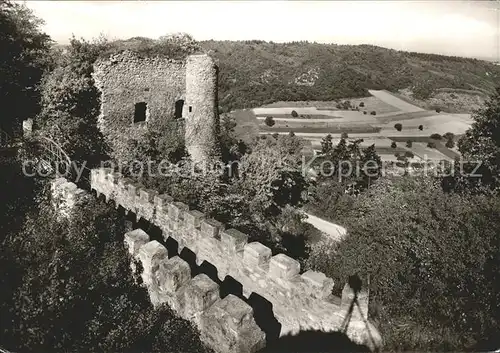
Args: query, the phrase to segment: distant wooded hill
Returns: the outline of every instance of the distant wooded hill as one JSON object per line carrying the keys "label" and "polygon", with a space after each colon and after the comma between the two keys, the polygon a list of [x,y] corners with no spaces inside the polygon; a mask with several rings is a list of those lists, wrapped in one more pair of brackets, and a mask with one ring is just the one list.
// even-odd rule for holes
{"label": "distant wooded hill", "polygon": [[259,41],[205,41],[196,43],[190,36],[175,40],[180,43],[179,50],[175,50],[170,42],[139,37],[112,42],[112,51],[126,49],[133,50],[148,55],[175,55],[188,53],[201,49],[209,52],[217,59],[219,66],[219,99],[221,110],[225,112],[235,109],[256,107],[277,101],[332,100],[368,96],[367,89],[386,89],[392,91],[405,88],[414,88],[423,98],[437,88],[463,89],[491,93],[500,82],[500,67],[490,62],[475,59],[409,52],[403,52],[370,45],[347,45],[321,44],[306,42],[278,43]]}
{"label": "distant wooded hill", "polygon": [[418,91],[440,88],[453,88],[479,91],[489,94],[500,84],[500,67],[490,62],[475,59],[398,51],[369,45],[345,45],[321,44],[305,42],[277,43],[258,41],[206,41],[201,43],[202,47],[218,59],[220,70],[220,87],[219,98],[221,107],[225,110],[254,107],[275,101],[310,100],[330,100],[341,98],[367,96],[367,89],[386,89],[392,91],[404,88],[418,87]]}

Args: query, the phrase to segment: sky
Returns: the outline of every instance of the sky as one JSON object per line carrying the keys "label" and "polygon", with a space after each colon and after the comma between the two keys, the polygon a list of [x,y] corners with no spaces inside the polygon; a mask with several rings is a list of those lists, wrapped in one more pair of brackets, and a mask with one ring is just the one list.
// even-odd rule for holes
{"label": "sky", "polygon": [[196,40],[245,40],[256,39],[279,42],[307,40],[323,43],[352,44],[372,44],[402,50],[474,57],[497,60],[500,31],[496,8],[500,8],[500,1],[458,1],[454,0],[440,1],[390,1],[386,0],[372,1],[267,1],[260,0],[248,1],[95,1],[49,1],[29,0],[23,2],[45,21],[44,29],[56,42],[67,43],[72,35],[90,39],[102,34],[111,39],[125,39],[137,36],[153,38],[172,33],[182,32],[191,34]]}

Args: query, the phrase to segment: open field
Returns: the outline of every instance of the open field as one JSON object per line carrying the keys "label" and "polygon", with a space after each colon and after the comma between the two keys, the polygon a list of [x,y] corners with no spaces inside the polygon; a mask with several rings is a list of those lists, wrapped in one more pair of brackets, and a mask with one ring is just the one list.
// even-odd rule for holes
{"label": "open field", "polygon": [[407,102],[395,96],[391,93],[387,91],[383,90],[369,90],[370,94],[371,94],[379,99],[403,112],[408,112],[423,111],[425,110]]}
{"label": "open field", "polygon": [[[339,100],[340,101],[350,101],[353,106],[358,106],[362,101],[366,107],[360,107],[361,110],[366,110],[369,112],[373,110],[380,114],[399,111],[398,109],[377,98],[373,96],[367,96],[369,97],[355,98],[346,98]],[[284,101],[280,101],[261,106],[264,108],[285,108],[294,107],[298,108],[305,107],[314,107],[318,110],[338,110],[336,107],[338,101],[295,101],[294,102]]]}
{"label": "open field", "polygon": [[[429,135],[433,133],[445,134],[447,132],[451,132],[457,135],[463,134],[470,127],[472,120],[468,114],[453,115],[451,114],[438,114],[434,113],[434,115],[423,117],[418,117],[414,119],[408,120],[391,121],[390,125],[388,125],[382,130],[386,131],[392,129],[395,136],[400,135],[408,134],[408,133],[420,135],[420,133],[424,132]],[[394,129],[394,124],[401,123],[404,129],[400,132]],[[423,131],[418,132],[418,125],[423,125]]]}
{"label": "open field", "polygon": [[[437,133],[443,135],[449,131],[459,137],[469,128],[472,121],[470,114],[460,114],[438,113],[434,111],[425,110],[409,102],[408,98],[385,91],[372,91],[375,96],[350,101],[358,105],[362,100],[369,111],[371,103],[373,111],[378,103],[378,114],[374,116],[358,111],[341,111],[332,106],[327,102],[279,102],[255,109],[244,114],[244,129],[252,133],[267,134],[287,134],[292,131],[307,142],[303,152],[309,155],[321,149],[321,140],[328,134],[332,135],[334,145],[338,144],[342,133],[348,133],[349,140],[364,139],[360,145],[363,149],[374,144],[377,152],[384,161],[396,161],[395,153],[403,154],[408,151],[413,152],[416,161],[423,157],[432,160],[452,160],[460,155],[456,148],[452,149],[445,148],[445,141],[434,140],[430,139],[430,134]],[[265,125],[266,116],[273,116],[275,124],[271,127]],[[393,127],[397,122],[403,125],[402,131],[398,131]],[[429,141],[433,141],[436,145],[435,149],[426,147]],[[293,109],[300,115],[296,119],[291,116]],[[413,142],[412,147],[408,148],[405,143],[409,140]],[[396,147],[390,147],[394,140]],[[422,131],[418,129],[419,125],[423,126]]]}
{"label": "open field", "polygon": [[302,121],[307,123],[316,122],[322,122],[330,120],[343,119],[343,117],[339,115],[335,116],[331,115],[319,115],[315,114],[301,115],[297,118],[292,117],[291,115],[285,114],[268,114],[266,115],[262,115],[256,116],[256,120],[265,120],[269,116],[273,117],[274,121],[289,121],[293,122]]}
{"label": "open field", "polygon": [[257,119],[259,127],[273,129],[286,127],[291,129],[306,128],[312,127],[317,128],[333,128],[337,129],[348,128],[352,126],[359,128],[360,127],[365,127],[370,129],[374,127],[373,125],[366,121],[360,121],[338,118],[340,119],[314,119],[313,121],[309,121],[306,119],[291,119],[279,118],[274,120],[275,124],[273,126],[269,126],[265,123],[265,119]]}
{"label": "open field", "polygon": [[431,148],[427,147],[427,143],[414,142],[412,145],[411,151],[416,155],[422,159],[427,160],[451,160],[453,159],[449,157],[440,152],[436,149]]}
{"label": "open field", "polygon": [[[265,117],[270,116],[276,119],[286,119],[309,120],[308,115],[312,118],[317,119],[325,119],[332,118],[337,119],[342,118],[349,121],[372,121],[376,122],[375,117],[368,113],[364,115],[362,111],[342,110],[318,110],[313,107],[293,108],[289,107],[287,108],[254,108],[253,113],[261,119],[265,119]],[[299,116],[295,118],[291,116],[291,112],[295,110]]]}
{"label": "open field", "polygon": [[[443,140],[438,140],[432,139],[428,136],[420,136],[418,137],[407,138],[403,137],[391,137],[390,139],[399,143],[406,143],[406,141],[411,140],[413,144],[413,142],[422,143],[426,145],[429,142],[434,142],[436,146],[436,150],[450,159],[454,159],[461,156],[457,148],[455,147],[452,149],[447,148],[445,145],[446,142]],[[460,137],[455,137],[455,145]]]}
{"label": "open field", "polygon": [[259,134],[259,127],[252,110],[248,109],[249,110],[237,110],[230,113],[237,123],[235,130],[235,136],[237,139],[241,139],[246,142],[250,142],[253,138]]}
{"label": "open field", "polygon": [[402,112],[404,113],[399,112],[380,116],[375,116],[376,120],[380,122],[382,124],[386,124],[392,122],[398,122],[408,120],[412,120],[417,118],[421,118],[435,115],[436,113],[435,112],[427,111],[419,111],[415,112]]}

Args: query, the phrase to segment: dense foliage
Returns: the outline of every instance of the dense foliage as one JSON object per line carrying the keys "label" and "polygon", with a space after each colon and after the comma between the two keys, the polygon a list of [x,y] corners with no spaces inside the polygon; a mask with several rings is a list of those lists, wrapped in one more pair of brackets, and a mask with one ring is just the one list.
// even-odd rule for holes
{"label": "dense foliage", "polygon": [[426,178],[401,177],[394,180],[385,179],[359,197],[342,198],[344,203],[350,201],[349,209],[342,214],[337,214],[337,221],[348,227],[348,235],[337,247],[319,246],[313,249],[309,260],[314,266],[343,283],[348,276],[354,273],[370,276],[370,308],[373,318],[379,321],[388,350],[456,350],[484,348],[476,344],[486,344],[488,348],[497,348],[499,343],[497,334],[500,327],[500,312],[497,304],[500,299],[500,241],[500,199],[496,197],[446,194],[437,182]]}
{"label": "dense foliage", "polygon": [[[88,352],[100,351],[113,352],[159,352],[168,347],[173,351],[191,351],[208,352],[199,340],[197,333],[189,322],[176,318],[169,308],[153,309],[146,291],[135,283],[130,269],[128,255],[123,245],[124,221],[114,209],[90,199],[87,205],[73,214],[71,220],[60,218],[42,191],[29,196],[39,195],[37,205],[30,210],[22,210],[23,205],[31,204],[12,195],[8,201],[13,209],[2,215],[2,251],[0,255],[1,268],[0,343],[13,351]],[[28,212],[21,228],[4,227],[12,215],[22,215]],[[20,178],[27,186],[34,180]]]}
{"label": "dense foliage", "polygon": [[481,163],[480,167],[476,172],[482,175],[481,182],[494,188],[499,187],[500,166],[500,87],[496,91],[486,103],[484,107],[472,115],[474,121],[471,127],[459,141],[458,146],[460,153],[468,160]]}
{"label": "dense foliage", "polygon": [[50,66],[50,47],[52,43],[50,37],[41,31],[40,27],[43,25],[43,21],[35,17],[27,7],[8,1],[0,0],[0,105],[2,109],[2,116],[0,122],[0,128],[11,133],[20,131],[21,120],[34,117],[39,111],[40,94],[38,88],[39,83],[44,71]]}
{"label": "dense foliage", "polygon": [[[338,98],[367,96],[367,89],[383,89],[394,90],[414,87],[418,97],[427,96],[439,88],[470,89],[493,93],[495,85],[500,82],[500,71],[498,67],[488,62],[472,59],[425,54],[402,52],[369,45],[341,45],[304,42],[280,43],[257,41],[206,41],[201,43],[203,48],[210,51],[219,62],[220,72],[220,104],[224,111],[258,106],[276,101],[333,100]],[[305,76],[312,85],[305,84],[298,78]]]}
{"label": "dense foliage", "polygon": [[[186,203],[192,208],[197,209],[218,220],[249,235],[251,241],[261,241],[276,250],[297,251],[281,243],[284,235],[307,239],[312,231],[301,222],[301,218],[298,208],[306,201],[308,182],[302,172],[300,152],[302,148],[302,142],[298,137],[287,135],[265,136],[258,138],[249,145],[234,139],[230,131],[222,135],[228,144],[222,149],[228,152],[229,159],[222,170],[209,168],[197,171],[192,169],[189,159],[184,159],[163,169],[156,162],[150,162],[152,171],[163,171],[155,174],[129,172],[130,176],[161,193],[168,193],[177,200]],[[223,130],[227,132],[226,128],[230,130],[232,125],[227,121]]]}

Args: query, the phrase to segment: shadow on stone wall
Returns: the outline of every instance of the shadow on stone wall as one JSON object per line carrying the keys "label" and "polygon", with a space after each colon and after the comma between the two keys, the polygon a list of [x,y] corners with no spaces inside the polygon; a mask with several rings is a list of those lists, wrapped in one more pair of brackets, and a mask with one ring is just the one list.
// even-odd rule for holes
{"label": "shadow on stone wall", "polygon": [[327,333],[319,331],[301,331],[300,333],[294,336],[285,336],[274,342],[269,344],[257,353],[276,353],[280,352],[287,353],[308,353],[319,352],[323,353],[330,352],[370,352],[368,347],[354,343],[344,334],[337,332]]}
{"label": "shadow on stone wall", "polygon": [[220,290],[219,294],[220,298],[224,298],[230,294],[234,295],[246,302],[253,309],[255,322],[266,335],[266,342],[269,344],[278,340],[281,329],[281,325],[274,316],[272,303],[256,293],[252,293],[248,299],[243,296],[243,285],[230,276],[226,276],[222,282],[219,278],[216,266],[204,261],[199,266],[196,262],[196,256],[189,248],[184,248],[179,253],[179,247],[178,242],[171,237],[164,240],[162,230],[158,227],[143,219],[137,221],[134,213],[130,212],[126,216],[127,221],[130,222],[130,228],[135,229],[140,228],[150,235],[150,241],[156,240],[167,249],[169,258],[177,256],[187,262],[190,267],[192,278],[200,274],[204,274],[219,285]]}

